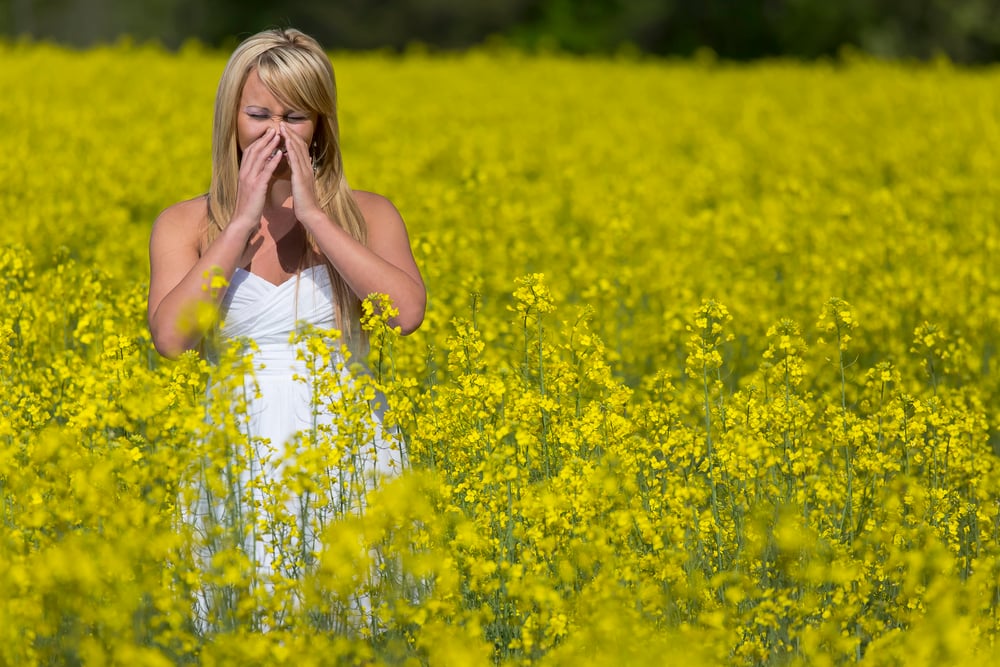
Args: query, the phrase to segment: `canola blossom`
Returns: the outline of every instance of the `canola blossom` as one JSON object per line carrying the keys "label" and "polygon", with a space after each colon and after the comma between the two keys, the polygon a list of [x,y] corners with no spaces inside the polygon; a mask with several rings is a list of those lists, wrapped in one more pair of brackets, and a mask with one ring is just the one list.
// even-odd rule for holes
{"label": "canola blossom", "polygon": [[[834,62],[753,64],[526,55],[495,48],[454,55],[335,54],[346,168],[352,187],[386,193],[403,213],[428,288],[429,306],[422,329],[403,339],[385,325],[392,306],[376,294],[364,306],[371,356],[330,369],[326,332],[303,332],[309,383],[342,416],[336,427],[301,433],[302,453],[283,468],[281,483],[253,474],[255,462],[276,455],[268,442],[246,443],[244,384],[228,382],[246,361],[233,349],[211,364],[193,352],[172,363],[157,357],[145,325],[148,234],[159,210],[207,189],[212,100],[227,55],[190,46],[176,54],[127,43],[77,52],[42,44],[0,43],[4,119],[0,175],[0,660],[4,664],[469,664],[897,665],[988,664],[1000,659],[1000,372],[997,359],[1000,313],[1000,74],[995,69],[884,63],[849,54]],[[409,464],[369,492],[354,463],[373,437],[372,402],[379,402]],[[220,511],[200,530],[184,518],[207,488]],[[317,509],[306,523],[295,512],[305,503]]]}

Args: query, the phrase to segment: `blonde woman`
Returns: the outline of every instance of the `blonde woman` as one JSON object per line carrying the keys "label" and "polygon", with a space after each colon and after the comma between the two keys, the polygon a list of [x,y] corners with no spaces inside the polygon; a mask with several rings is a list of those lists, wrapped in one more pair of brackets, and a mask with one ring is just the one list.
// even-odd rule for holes
{"label": "blonde woman", "polygon": [[[318,266],[328,269],[337,323],[344,332],[352,332],[357,320],[359,300],[374,292],[389,294],[400,313],[393,322],[407,335],[422,323],[426,292],[412,253],[404,222],[391,202],[378,194],[352,191],[347,185],[340,151],[333,69],[316,40],[291,29],[263,32],[244,41],[233,54],[220,80],[215,109],[212,182],[209,194],[169,207],[156,220],[150,242],[151,273],[147,315],[154,344],[160,353],[171,358],[199,346],[201,333],[183,325],[183,315],[194,302],[212,300],[218,303],[228,292],[212,295],[203,289],[206,273],[220,269],[227,281],[263,281],[278,287]],[[314,280],[324,280],[318,270]]]}
{"label": "blonde woman", "polygon": [[[248,391],[248,442],[266,445],[270,456],[246,456],[243,460],[263,470],[263,488],[280,480],[281,467],[297,453],[289,445],[303,429],[316,428],[317,422],[336,422],[336,415],[315,414],[318,401],[309,382],[302,382],[303,364],[291,336],[305,325],[341,331],[351,349],[360,350],[359,301],[371,293],[387,293],[399,313],[389,323],[410,334],[423,322],[426,294],[402,218],[390,200],[377,194],[350,190],[345,177],[338,131],[334,74],[328,57],[316,41],[296,29],[264,31],[243,41],[232,55],[222,75],[216,98],[210,190],[206,195],[168,207],[155,222],[151,235],[148,321],[155,349],[168,358],[199,347],[206,332],[191,325],[189,313],[199,305],[219,308],[222,324],[217,334],[223,340],[253,339],[253,366],[260,371]],[[276,548],[257,537],[250,556],[265,566]],[[219,291],[208,288],[207,279],[221,273],[228,285]],[[260,470],[247,469],[238,482],[242,486]],[[337,341],[329,341],[332,358],[337,361]],[[263,506],[261,498],[243,498],[251,505]],[[299,527],[299,537],[310,532],[307,526]],[[305,514],[300,503],[290,511]]]}

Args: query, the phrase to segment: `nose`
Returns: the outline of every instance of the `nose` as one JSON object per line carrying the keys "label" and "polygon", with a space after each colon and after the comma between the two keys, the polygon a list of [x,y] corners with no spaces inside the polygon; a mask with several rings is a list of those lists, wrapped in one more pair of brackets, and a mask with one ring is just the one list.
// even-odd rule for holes
{"label": "nose", "polygon": [[268,121],[267,128],[273,130],[275,134],[279,136],[279,143],[283,143],[283,137],[281,137],[281,131],[280,126],[282,122],[283,118],[280,116],[275,115],[270,117]]}

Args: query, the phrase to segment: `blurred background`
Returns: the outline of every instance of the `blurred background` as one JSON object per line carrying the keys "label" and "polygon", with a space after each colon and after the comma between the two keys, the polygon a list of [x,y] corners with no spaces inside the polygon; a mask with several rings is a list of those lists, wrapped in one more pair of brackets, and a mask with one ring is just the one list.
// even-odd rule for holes
{"label": "blurred background", "polygon": [[488,42],[500,42],[528,50],[558,50],[573,53],[638,53],[687,56],[706,49],[723,58],[740,60],[779,56],[813,58],[835,54],[845,46],[884,57],[925,59],[944,56],[956,62],[972,64],[992,62],[1000,59],[1000,0],[230,0],[0,0],[0,36],[51,41],[78,47],[114,42],[126,35],[139,42],[155,41],[172,50],[193,39],[207,46],[229,48],[241,38],[268,26],[295,26],[315,35],[329,50],[380,49],[402,50],[417,44],[432,50],[462,49]]}

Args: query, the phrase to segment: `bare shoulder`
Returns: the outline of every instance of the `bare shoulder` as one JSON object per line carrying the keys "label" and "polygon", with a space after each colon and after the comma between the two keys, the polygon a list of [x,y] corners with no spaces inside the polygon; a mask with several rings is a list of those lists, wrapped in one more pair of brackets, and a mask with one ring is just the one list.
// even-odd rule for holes
{"label": "bare shoulder", "polygon": [[191,245],[197,246],[208,220],[207,198],[203,195],[176,203],[163,210],[154,222],[150,244]]}
{"label": "bare shoulder", "polygon": [[407,230],[401,215],[394,204],[387,198],[379,194],[365,191],[354,191],[354,196],[367,225],[368,231],[367,246],[381,257],[405,272],[418,284],[422,286],[422,279],[414,259]]}
{"label": "bare shoulder", "polygon": [[402,217],[395,205],[386,197],[380,194],[366,191],[354,190],[353,195],[370,229],[376,230],[387,227],[398,227],[403,225]]}

